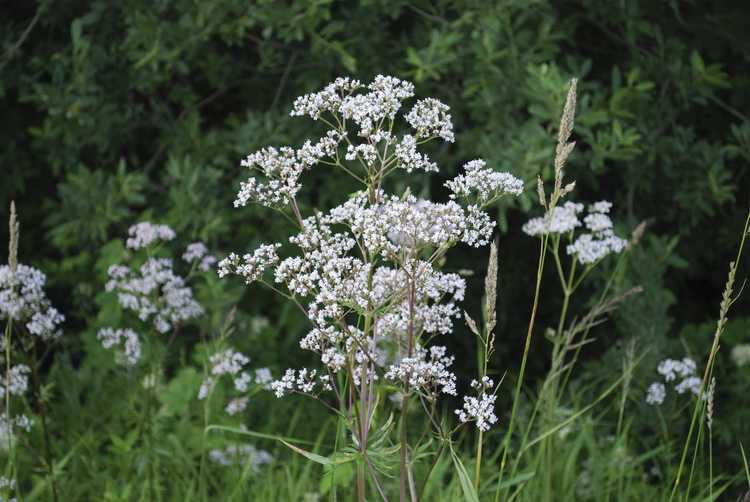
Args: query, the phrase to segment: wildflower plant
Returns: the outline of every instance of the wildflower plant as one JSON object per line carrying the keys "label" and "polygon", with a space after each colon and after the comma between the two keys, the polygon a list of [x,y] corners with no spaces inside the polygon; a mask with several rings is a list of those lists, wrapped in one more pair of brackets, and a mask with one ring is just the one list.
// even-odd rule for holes
{"label": "wildflower plant", "polygon": [[[251,171],[251,177],[242,184],[234,204],[239,208],[253,202],[276,210],[293,222],[297,232],[288,239],[296,252],[281,243],[265,244],[244,255],[230,254],[218,264],[220,276],[237,275],[249,283],[258,282],[290,300],[309,319],[311,330],[300,341],[300,347],[318,355],[319,367],[289,369],[270,386],[278,397],[296,393],[317,398],[336,413],[350,431],[358,465],[357,487],[359,500],[364,500],[366,471],[381,496],[385,496],[370,436],[376,426],[382,388],[397,390],[401,396],[399,414],[400,498],[416,497],[412,470],[413,456],[418,446],[410,444],[406,418],[413,404],[425,409],[438,433],[445,435],[435,407],[441,395],[458,395],[457,379],[451,368],[454,358],[438,340],[452,333],[466,286],[463,277],[439,269],[444,255],[456,245],[483,246],[490,242],[495,224],[485,210],[502,198],[520,195],[524,183],[510,174],[497,172],[478,159],[466,163],[462,174],[445,184],[451,195],[446,202],[433,202],[407,193],[389,194],[389,176],[395,172],[438,171],[437,163],[420,149],[431,141],[453,142],[455,138],[448,106],[433,98],[417,100],[408,111],[401,110],[414,93],[413,84],[393,77],[378,76],[369,84],[341,77],[318,92],[297,98],[291,116],[306,116],[329,127],[319,139],[306,141],[301,147],[265,148],[249,156],[241,163]],[[359,182],[361,189],[330,211],[302,215],[297,199],[305,172],[323,167],[342,172]],[[476,385],[481,397],[468,399],[458,414],[462,422],[474,421],[481,431],[495,423],[493,384],[485,377]]]}
{"label": "wildflower plant", "polygon": [[[158,460],[156,430],[159,425],[158,403],[164,371],[164,356],[183,326],[196,321],[204,315],[204,309],[194,296],[193,283],[209,271],[215,260],[203,243],[191,243],[182,253],[172,251],[171,244],[176,238],[176,233],[170,226],[143,221],[129,228],[122,260],[108,267],[105,294],[114,296],[120,309],[127,319],[121,326],[101,326],[95,335],[104,348],[113,351],[117,363],[128,369],[128,376],[138,383],[130,388],[140,397],[136,400],[139,438],[143,441],[144,462],[149,466],[146,472],[146,481],[141,488],[143,497],[154,499],[158,490],[160,476]],[[180,267],[188,271],[181,276]]]}
{"label": "wildflower plant", "polygon": [[52,304],[45,291],[46,275],[36,268],[18,262],[18,250],[20,235],[20,225],[15,209],[15,203],[10,204],[8,265],[0,265],[0,320],[5,320],[5,330],[0,342],[0,348],[4,354],[5,370],[0,379],[0,387],[4,400],[3,410],[0,414],[0,449],[7,458],[5,475],[0,483],[0,494],[8,500],[12,499],[11,495],[17,493],[17,484],[14,479],[17,471],[16,448],[22,434],[31,432],[36,420],[28,415],[26,411],[36,411],[39,415],[44,441],[43,458],[54,501],[58,499],[56,479],[54,475],[45,399],[39,374],[39,367],[46,354],[47,348],[62,335],[61,325],[65,318]]}

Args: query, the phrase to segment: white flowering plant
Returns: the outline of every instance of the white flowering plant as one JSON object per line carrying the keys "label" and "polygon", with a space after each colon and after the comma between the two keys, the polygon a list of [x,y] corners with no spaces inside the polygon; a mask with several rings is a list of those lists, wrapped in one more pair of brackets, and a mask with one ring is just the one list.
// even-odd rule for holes
{"label": "white flowering plant", "polygon": [[4,405],[0,414],[0,452],[9,457],[4,474],[0,479],[0,497],[4,500],[15,500],[14,495],[18,496],[18,487],[15,479],[17,472],[17,445],[24,440],[24,433],[29,433],[37,421],[34,415],[38,415],[44,440],[43,463],[53,494],[57,500],[57,486],[53,472],[53,463],[46,412],[46,398],[42,389],[40,367],[47,356],[49,349],[62,335],[62,324],[65,318],[52,304],[45,291],[46,275],[36,268],[19,263],[18,253],[20,226],[15,209],[15,204],[11,202],[9,224],[8,264],[0,265],[0,320],[5,321],[5,327],[0,343],[0,347],[5,363],[5,370],[0,377],[0,390]]}
{"label": "white flowering plant", "polygon": [[[369,85],[349,78],[339,78],[321,91],[297,98],[290,115],[309,117],[329,128],[318,140],[308,140],[300,147],[263,148],[241,162],[252,174],[243,182],[234,204],[237,208],[253,203],[277,210],[297,227],[288,244],[268,243],[242,255],[231,253],[218,264],[219,276],[237,275],[248,284],[259,283],[291,301],[309,321],[311,329],[299,342],[300,348],[315,353],[320,363],[314,368],[289,369],[269,386],[278,398],[294,393],[316,398],[337,415],[352,436],[349,460],[358,462],[357,495],[364,500],[367,477],[383,498],[387,490],[382,480],[388,473],[384,452],[399,452],[399,492],[414,497],[413,467],[415,451],[425,446],[407,431],[408,413],[415,405],[426,412],[437,436],[448,442],[454,428],[445,428],[439,416],[438,401],[442,395],[457,396],[461,386],[451,368],[454,358],[439,341],[453,332],[467,284],[460,275],[440,270],[446,252],[457,245],[484,246],[491,241],[495,225],[486,209],[505,197],[520,195],[525,183],[507,172],[498,172],[479,159],[465,163],[463,173],[445,183],[449,196],[444,203],[421,199],[408,192],[399,195],[388,192],[390,175],[396,172],[437,172],[437,163],[422,151],[423,145],[434,141],[453,142],[455,138],[448,106],[433,98],[418,100],[406,112],[401,109],[414,94],[413,84],[393,77],[377,76]],[[303,216],[298,200],[303,175],[311,169],[325,169],[351,176],[362,187],[333,209]],[[455,413],[460,423],[474,422],[482,433],[498,421],[494,408],[497,389],[485,370],[472,385],[474,392]],[[383,414],[401,413],[398,438],[375,442],[371,436]],[[400,396],[389,410],[381,396],[391,393]],[[491,328],[483,331],[486,351],[491,350]],[[473,331],[481,334],[472,320]]]}

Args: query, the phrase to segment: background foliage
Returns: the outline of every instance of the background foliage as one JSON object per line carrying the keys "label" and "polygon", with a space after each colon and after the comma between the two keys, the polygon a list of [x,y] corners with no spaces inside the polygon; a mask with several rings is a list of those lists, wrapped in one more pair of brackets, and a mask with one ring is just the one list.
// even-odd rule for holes
{"label": "background foliage", "polygon": [[[448,179],[463,162],[479,157],[532,183],[537,173],[551,178],[552,137],[569,78],[580,77],[575,151],[567,175],[577,181],[577,200],[613,200],[621,234],[645,219],[650,224],[642,244],[633,255],[620,283],[644,285],[644,293],[625,304],[584,354],[588,364],[583,379],[597,381],[621,358],[624,342],[633,339],[649,353],[638,369],[640,387],[646,387],[659,359],[691,354],[700,359],[708,347],[725,276],[748,203],[750,184],[750,12],[745,1],[450,0],[440,1],[364,0],[349,3],[326,0],[68,1],[0,2],[0,163],[3,169],[0,204],[4,211],[15,198],[23,222],[20,257],[48,273],[52,299],[67,316],[66,343],[49,357],[49,371],[67,375],[72,388],[55,390],[57,400],[82,400],[82,382],[97,381],[96,361],[81,359],[86,347],[95,352],[93,330],[111,314],[98,298],[105,269],[121,252],[114,243],[133,222],[148,218],[171,225],[184,240],[203,239],[215,250],[246,249],[286,234],[285,223],[263,209],[236,211],[231,204],[241,178],[238,159],[263,145],[297,143],[310,133],[287,115],[292,99],[346,73],[366,81],[379,72],[415,81],[418,95],[436,96],[451,106],[458,141],[433,154]],[[202,330],[213,332],[237,301],[236,332],[257,362],[278,371],[289,362],[305,325],[298,316],[254,287],[244,294],[239,285],[213,285],[200,292],[211,316]],[[536,207],[536,193],[530,188],[513,208],[499,212],[501,272],[499,330],[501,341],[493,367],[513,373],[521,347],[534,274],[536,242],[520,233],[521,224]],[[736,438],[750,437],[746,407],[730,406],[729,401],[750,391],[749,369],[733,367],[727,356],[733,345],[750,341],[748,313],[731,324],[719,382],[727,382],[717,401],[721,458],[731,472],[738,466]],[[315,171],[302,199],[310,205],[326,206],[352,190],[346,182]],[[466,305],[478,310],[485,256],[468,251],[448,257],[451,268],[475,270]],[[547,364],[543,337],[536,338],[530,373],[541,377]],[[542,304],[540,329],[554,322],[560,306],[553,299]],[[411,189],[442,197],[441,179]],[[94,427],[84,418],[60,418],[60,427]],[[471,350],[471,338],[458,334],[451,343]],[[286,433],[293,425],[285,420],[267,426]],[[127,438],[112,438],[112,449],[127,449]],[[172,382],[194,382],[196,376],[182,373]],[[184,339],[185,358],[199,337]],[[253,428],[263,428],[270,416],[257,416]],[[457,362],[469,374],[472,360]],[[551,276],[548,299],[557,293]],[[742,298],[736,310],[750,312]],[[117,388],[116,380],[99,383]]]}

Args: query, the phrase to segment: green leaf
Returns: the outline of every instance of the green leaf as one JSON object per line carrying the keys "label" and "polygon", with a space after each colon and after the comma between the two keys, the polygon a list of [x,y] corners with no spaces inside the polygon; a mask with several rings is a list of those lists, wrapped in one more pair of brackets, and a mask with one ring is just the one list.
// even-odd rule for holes
{"label": "green leaf", "polygon": [[335,465],[347,463],[353,461],[355,457],[351,455],[335,455],[331,457],[325,457],[298,447],[284,440],[280,440],[283,444],[297,453],[305,457],[314,462],[324,465]]}
{"label": "green leaf", "polygon": [[194,367],[188,367],[180,370],[175,378],[171,380],[164,391],[159,394],[159,400],[164,406],[164,414],[169,416],[187,412],[187,409],[194,396],[196,396],[202,380],[202,376]]}
{"label": "green leaf", "polygon": [[451,446],[450,448],[452,460],[457,473],[458,474],[460,483],[465,500],[471,502],[479,502],[478,495],[466,470],[460,459]]}

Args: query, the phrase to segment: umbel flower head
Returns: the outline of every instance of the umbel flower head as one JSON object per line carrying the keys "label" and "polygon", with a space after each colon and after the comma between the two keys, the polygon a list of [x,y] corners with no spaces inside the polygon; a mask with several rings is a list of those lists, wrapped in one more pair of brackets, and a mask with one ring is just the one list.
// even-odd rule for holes
{"label": "umbel flower head", "polygon": [[[117,295],[118,303],[125,310],[134,312],[140,320],[160,333],[167,333],[179,325],[203,315],[203,308],[195,299],[187,279],[176,272],[172,258],[153,256],[161,245],[176,239],[176,232],[166,225],[141,222],[129,227],[126,245],[136,256],[145,255],[139,265],[132,256],[128,262],[110,266],[108,270],[109,279],[105,286],[106,291]],[[140,335],[132,329],[118,329],[111,327],[103,327],[96,333],[104,348],[117,350],[118,362],[126,366],[135,366],[142,358],[142,346]],[[181,258],[195,269],[206,272],[216,262],[216,258],[208,253],[207,247],[201,241],[188,245]]]}
{"label": "umbel flower head", "polygon": [[[387,177],[396,171],[426,173],[438,171],[438,164],[419,148],[430,141],[454,142],[455,138],[449,107],[435,98],[418,99],[411,107],[405,102],[414,96],[414,85],[397,78],[378,75],[369,85],[350,78],[339,78],[320,91],[296,98],[290,115],[306,116],[330,128],[319,138],[305,141],[301,147],[267,147],[249,155],[241,164],[251,171],[251,177],[242,183],[234,205],[239,208],[253,202],[283,213],[298,226],[286,245],[271,242],[243,254],[232,253],[219,263],[219,276],[238,275],[248,283],[259,282],[287,296],[304,312],[312,328],[300,341],[301,348],[314,352],[320,359],[320,368],[289,369],[270,386],[278,397],[294,392],[317,397],[328,391],[341,398],[338,374],[350,380],[357,396],[370,406],[369,387],[381,381],[400,388],[403,396],[415,393],[434,399],[441,393],[456,394],[456,377],[450,369],[453,358],[443,346],[431,345],[433,337],[451,334],[466,286],[462,277],[438,269],[442,256],[456,245],[483,246],[490,242],[495,224],[484,209],[504,197],[520,195],[525,184],[510,173],[496,171],[479,158],[466,163],[460,175],[445,183],[451,195],[444,203],[419,198],[411,194],[389,194]],[[304,217],[296,201],[303,189],[302,176],[311,169],[332,169],[354,178],[363,188],[334,208]],[[492,412],[494,396],[482,396],[482,406],[471,406],[462,417],[484,428],[495,422]]]}
{"label": "umbel flower head", "polygon": [[702,381],[696,374],[697,368],[695,361],[690,358],[686,357],[680,360],[666,359],[660,362],[657,368],[657,372],[662,376],[665,383],[657,382],[652,383],[647,390],[646,402],[651,405],[659,405],[663,403],[667,395],[667,388],[665,384],[671,383],[678,395],[688,392],[694,395],[699,395],[701,391]]}
{"label": "umbel flower head", "polygon": [[[568,235],[572,241],[566,248],[567,253],[575,258],[581,265],[593,265],[609,255],[621,253],[627,247],[628,241],[615,235],[612,222],[608,214],[613,204],[607,201],[600,201],[590,205],[587,213],[582,222],[579,215],[584,211],[584,204],[567,201],[562,205],[555,207],[543,216],[530,219],[523,227],[523,231],[529,236],[558,235]],[[582,227],[588,230],[573,240],[575,230]]]}
{"label": "umbel flower head", "polygon": [[64,316],[52,306],[44,290],[46,279],[45,274],[37,269],[23,264],[18,263],[18,245],[20,228],[15,211],[15,205],[11,202],[11,214],[9,224],[10,237],[8,265],[0,265],[0,320],[9,320],[23,323],[30,334],[37,336],[44,340],[57,339],[61,334],[60,325],[64,320]]}
{"label": "umbel flower head", "polygon": [[[159,333],[166,333],[177,324],[200,316],[203,312],[202,307],[194,300],[192,290],[186,283],[185,279],[174,272],[172,259],[166,258],[149,257],[138,267],[118,264],[110,266],[108,270],[109,280],[106,285],[106,290],[117,294],[120,305],[125,309],[134,311],[142,322],[150,321]],[[161,241],[169,241],[175,238],[175,232],[167,225],[155,225],[149,222],[142,222],[130,227],[127,246],[135,250],[143,249],[156,244]],[[202,258],[205,262],[205,254],[203,243],[192,243],[182,257],[189,262]]]}
{"label": "umbel flower head", "polygon": [[225,377],[231,381],[235,396],[225,405],[225,411],[230,415],[236,415],[246,409],[250,398],[250,391],[258,388],[269,389],[272,379],[269,368],[258,368],[251,372],[245,367],[250,363],[250,358],[239,352],[228,349],[215,353],[209,357],[210,369],[209,374],[202,383],[198,393],[198,398],[202,400],[207,398],[221,379]]}

